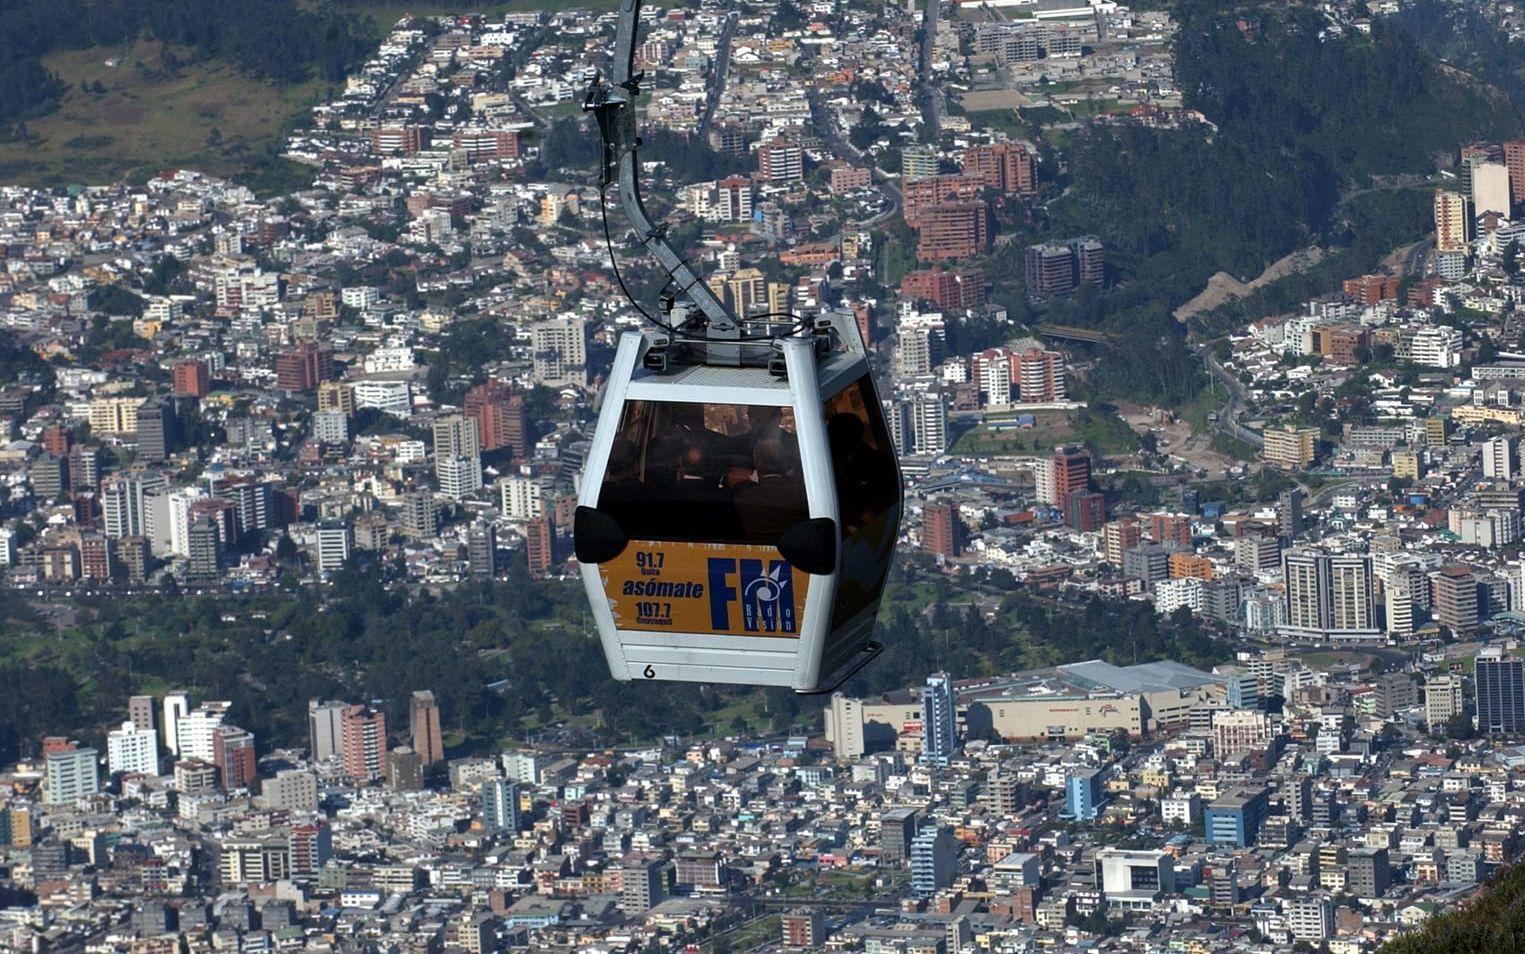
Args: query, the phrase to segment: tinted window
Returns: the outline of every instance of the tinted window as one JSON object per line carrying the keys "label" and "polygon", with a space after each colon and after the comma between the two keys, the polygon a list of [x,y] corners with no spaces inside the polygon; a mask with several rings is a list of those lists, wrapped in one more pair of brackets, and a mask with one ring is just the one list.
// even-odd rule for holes
{"label": "tinted window", "polygon": [[636,401],[626,404],[599,496],[598,508],[613,517],[631,539],[773,544],[784,529],[808,517],[808,508],[792,409],[762,406]]}
{"label": "tinted window", "polygon": [[901,496],[898,468],[882,410],[870,379],[866,376],[826,402],[825,413],[837,492],[842,536],[841,558],[832,628],[841,627],[877,600],[883,588],[898,532]]}
{"label": "tinted window", "polygon": [[825,417],[836,485],[843,536],[852,535],[900,501],[899,477],[893,447],[884,422],[882,411],[869,378],[865,376],[825,403]]}

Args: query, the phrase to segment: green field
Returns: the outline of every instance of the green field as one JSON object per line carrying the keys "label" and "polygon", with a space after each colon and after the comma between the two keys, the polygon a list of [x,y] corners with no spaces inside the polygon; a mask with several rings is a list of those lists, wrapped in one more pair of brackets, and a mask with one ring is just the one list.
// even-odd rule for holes
{"label": "green field", "polygon": [[[725,950],[736,951],[745,951],[764,943],[777,940],[780,936],[782,918],[778,915],[768,915],[724,936],[726,940]],[[708,950],[715,951],[717,947],[712,943]]]}
{"label": "green field", "polygon": [[962,434],[951,450],[952,454],[1025,456],[1047,454],[1055,444],[1073,442],[1084,443],[1097,453],[1108,456],[1131,453],[1139,447],[1138,437],[1121,419],[1112,414],[1089,408],[1074,411],[1039,411],[1034,413],[1035,426],[1028,429],[993,431],[983,423]]}
{"label": "green field", "polygon": [[1380,662],[1381,657],[1373,653],[1345,650],[1328,650],[1326,651],[1316,651],[1300,655],[1300,659],[1308,666],[1323,668],[1355,664],[1367,668],[1371,668]]}
{"label": "green field", "polygon": [[1070,113],[1074,118],[1078,119],[1115,112],[1123,108],[1117,99],[1100,98],[1084,100],[1068,107]]}
{"label": "green field", "polygon": [[1015,139],[1026,139],[1032,137],[1032,127],[1025,122],[1017,109],[1003,109],[972,111],[966,114],[973,125],[1001,132]]}
{"label": "green field", "polygon": [[[215,58],[196,62],[187,50],[171,49],[171,63],[165,64],[161,43],[143,40],[129,45],[54,52],[41,60],[67,87],[57,109],[25,122],[26,140],[0,141],[0,184],[44,185],[100,184],[118,180],[141,181],[165,169],[184,168],[230,177],[266,194],[299,189],[312,175],[305,167],[276,157],[285,133],[305,121],[310,107],[333,96],[338,90],[317,80],[285,87],[255,80]],[[368,21],[366,31],[379,40],[404,15],[427,16],[478,11],[494,19],[511,10],[613,10],[616,0],[522,0],[512,3],[375,3],[356,11]]]}
{"label": "green field", "polygon": [[375,25],[377,37],[383,35],[403,16],[438,16],[471,13],[480,13],[490,20],[500,19],[504,13],[534,10],[553,12],[572,10],[606,11],[616,9],[617,0],[519,0],[515,2],[459,3],[443,2],[399,3],[385,2],[364,4],[364,13]]}
{"label": "green field", "polygon": [[273,158],[285,129],[327,91],[317,81],[284,88],[255,81],[216,61],[166,66],[159,45],[141,41],[128,47],[96,48],[51,54],[42,61],[70,87],[55,112],[25,123],[30,141],[0,143],[0,182],[50,185],[73,183],[97,184],[123,178],[140,180],[166,169],[184,167],[221,175],[257,176],[279,174],[278,187],[300,182],[305,174],[292,175],[292,165]]}

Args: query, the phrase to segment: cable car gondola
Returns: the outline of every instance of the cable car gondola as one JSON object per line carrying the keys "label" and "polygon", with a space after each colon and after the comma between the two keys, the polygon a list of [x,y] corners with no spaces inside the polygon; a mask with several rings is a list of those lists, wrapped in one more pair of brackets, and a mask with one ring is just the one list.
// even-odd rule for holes
{"label": "cable car gondola", "polygon": [[632,70],[640,0],[621,0],[613,83],[595,81],[584,104],[596,116],[604,146],[601,187],[616,185],[638,243],[655,256],[669,278],[658,317],[647,312],[626,289],[614,258],[605,202],[604,223],[615,279],[654,330],[621,336],[580,487],[573,534],[576,554],[611,674],[618,679],[656,679],[789,687],[801,693],[831,691],[880,652],[871,634],[899,529],[902,495],[898,466],[856,319],[849,313],[831,310],[810,318],[772,314],[737,319],[666,241],[665,231],[651,222],[641,201],[633,105],[642,76]]}

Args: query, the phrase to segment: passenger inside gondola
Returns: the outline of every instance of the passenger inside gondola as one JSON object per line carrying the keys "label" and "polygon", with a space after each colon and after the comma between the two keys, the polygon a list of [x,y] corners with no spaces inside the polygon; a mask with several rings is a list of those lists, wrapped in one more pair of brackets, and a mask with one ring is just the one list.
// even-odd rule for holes
{"label": "passenger inside gondola", "polygon": [[738,484],[733,491],[733,500],[744,531],[748,536],[775,539],[808,512],[804,484],[797,472],[799,460],[796,446],[786,450],[782,437],[759,442],[754,452],[754,469],[752,479]]}

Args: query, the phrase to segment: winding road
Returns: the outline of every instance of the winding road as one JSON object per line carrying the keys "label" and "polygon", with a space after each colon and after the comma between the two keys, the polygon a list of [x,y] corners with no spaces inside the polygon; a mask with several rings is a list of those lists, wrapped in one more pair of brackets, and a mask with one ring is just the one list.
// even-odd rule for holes
{"label": "winding road", "polygon": [[895,180],[877,167],[870,158],[851,144],[838,127],[833,114],[816,90],[810,90],[807,95],[811,110],[811,117],[818,134],[836,156],[850,157],[866,164],[869,168],[872,180],[890,200],[890,207],[858,225],[872,226],[893,216],[898,213],[903,201],[901,190]]}
{"label": "winding road", "polygon": [[697,136],[702,141],[707,134],[724,92],[730,63],[731,43],[739,18],[739,13],[732,9],[728,14],[717,43],[714,73],[707,97],[704,113],[697,127]]}
{"label": "winding road", "polygon": [[1238,423],[1238,417],[1243,412],[1248,390],[1235,376],[1220,364],[1212,353],[1204,348],[1201,352],[1205,365],[1212,377],[1222,383],[1229,395],[1228,400],[1219,411],[1214,427],[1225,434],[1259,448],[1264,447],[1264,437]]}

